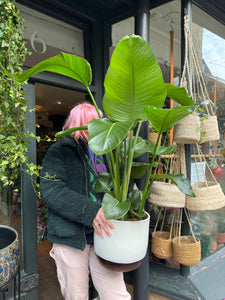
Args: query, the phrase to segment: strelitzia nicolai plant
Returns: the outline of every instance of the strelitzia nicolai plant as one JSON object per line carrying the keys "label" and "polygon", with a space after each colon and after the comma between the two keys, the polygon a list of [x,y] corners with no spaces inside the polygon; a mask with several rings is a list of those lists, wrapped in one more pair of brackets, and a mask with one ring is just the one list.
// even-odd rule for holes
{"label": "strelitzia nicolai plant", "polygon": [[[105,94],[102,101],[103,110],[107,117],[101,117],[98,107],[89,87],[92,80],[92,72],[89,63],[83,58],[74,55],[63,53],[43,61],[22,74],[16,79],[21,82],[25,82],[30,76],[43,71],[55,72],[72,78],[82,83],[86,88],[99,115],[99,119],[91,120],[87,126],[73,128],[57,133],[57,138],[77,130],[88,130],[89,134],[88,145],[93,152],[98,155],[106,155],[109,173],[100,172],[95,188],[96,192],[104,192],[102,205],[106,219],[126,219],[131,216],[140,219],[145,216],[145,204],[150,195],[152,182],[158,178],[166,178],[170,180],[184,193],[190,196],[195,196],[188,179],[182,174],[151,174],[157,156],[165,154],[172,154],[175,150],[176,146],[163,147],[158,145],[160,137],[163,133],[168,131],[179,121],[194,111],[196,107],[191,97],[187,94],[186,90],[164,82],[159,65],[150,46],[140,36],[132,35],[121,39],[114,51],[104,81]],[[139,136],[142,123],[148,119],[159,134],[156,144]],[[179,106],[169,109],[164,109],[163,106],[166,96],[177,102]],[[147,173],[144,190],[139,190],[134,181],[141,177]],[[147,152],[151,155],[151,163],[134,162],[137,158]]]}

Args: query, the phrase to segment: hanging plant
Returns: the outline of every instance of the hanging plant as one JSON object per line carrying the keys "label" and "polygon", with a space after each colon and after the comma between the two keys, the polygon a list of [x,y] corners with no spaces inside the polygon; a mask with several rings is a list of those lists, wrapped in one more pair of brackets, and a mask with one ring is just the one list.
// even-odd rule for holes
{"label": "hanging plant", "polygon": [[18,74],[22,72],[22,68],[28,51],[25,44],[24,33],[24,29],[25,27],[23,17],[18,9],[14,0],[0,0],[0,77],[0,87],[1,91],[0,96],[0,171],[0,185],[6,187],[12,185],[20,173],[23,164],[27,165],[27,169],[33,174],[36,172],[36,168],[33,164],[28,164],[28,158],[26,152],[27,151],[26,147],[28,143],[27,139],[30,135],[25,128],[25,114],[27,110],[26,101],[24,98],[24,92],[22,88],[22,84],[17,82],[15,79]]}

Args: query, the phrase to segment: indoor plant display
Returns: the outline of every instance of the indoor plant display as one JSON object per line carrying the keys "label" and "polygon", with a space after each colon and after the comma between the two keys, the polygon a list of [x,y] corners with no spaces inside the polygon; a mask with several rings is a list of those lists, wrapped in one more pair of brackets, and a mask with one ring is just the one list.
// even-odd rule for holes
{"label": "indoor plant display", "polygon": [[[89,87],[92,80],[92,74],[90,65],[85,59],[64,53],[48,59],[38,64],[21,75],[18,80],[23,82],[31,76],[42,71],[52,71],[75,79],[84,84],[99,114],[99,119],[90,121],[88,126],[66,130],[57,134],[58,137],[71,133],[72,131],[84,129],[89,131],[88,144],[91,150],[98,155],[106,155],[109,173],[99,173],[98,180],[96,184],[96,192],[104,192],[102,206],[106,218],[126,221],[135,220],[142,223],[146,216],[149,223],[149,217],[145,210],[145,203],[149,196],[151,184],[156,178],[163,177],[172,180],[183,193],[194,196],[190,183],[182,174],[177,175],[165,174],[152,174],[155,157],[162,154],[171,154],[177,146],[165,147],[158,146],[159,139],[163,132],[167,132],[181,119],[193,112],[197,108],[192,99],[188,96],[185,89],[164,83],[160,68],[150,46],[140,36],[132,35],[122,38],[115,49],[104,81],[105,93],[102,103],[104,112],[109,118],[102,118]],[[139,134],[142,123],[148,119],[159,134],[156,144],[148,140],[142,139]],[[181,105],[171,109],[162,109],[166,95]],[[147,152],[152,156],[151,163],[133,162],[140,156]],[[147,172],[144,190],[139,190],[134,180],[141,177]],[[145,236],[147,241],[143,247],[137,246],[144,249],[138,259],[142,259],[145,255],[148,243],[148,224]],[[104,243],[115,235],[115,228],[112,236],[100,241]],[[122,256],[120,243],[119,256]],[[95,249],[98,254],[97,246],[95,242]],[[129,256],[130,248],[125,257]],[[128,234],[129,240],[133,240]]]}
{"label": "indoor plant display", "polygon": [[225,220],[224,216],[220,215],[222,216],[219,216],[218,221],[218,225],[217,232],[218,230],[217,237],[217,242],[220,243],[225,243]]}

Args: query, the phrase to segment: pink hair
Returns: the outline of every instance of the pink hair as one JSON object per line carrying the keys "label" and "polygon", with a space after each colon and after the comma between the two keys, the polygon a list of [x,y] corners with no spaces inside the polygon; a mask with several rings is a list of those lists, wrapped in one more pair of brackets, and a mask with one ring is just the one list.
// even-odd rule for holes
{"label": "pink hair", "polygon": [[[89,122],[93,119],[99,119],[98,113],[93,105],[88,103],[83,103],[76,106],[71,110],[69,115],[63,127],[63,130],[69,129],[74,127],[78,127],[88,125]],[[76,142],[78,142],[79,138],[85,140],[86,142],[89,136],[87,130],[79,130],[81,131],[76,131],[71,133],[70,136],[75,139]],[[101,111],[100,112],[101,116],[103,115]]]}

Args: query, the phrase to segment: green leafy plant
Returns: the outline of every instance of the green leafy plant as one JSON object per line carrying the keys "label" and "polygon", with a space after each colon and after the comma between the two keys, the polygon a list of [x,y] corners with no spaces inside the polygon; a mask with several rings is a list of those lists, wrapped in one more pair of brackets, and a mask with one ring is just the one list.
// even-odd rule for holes
{"label": "green leafy plant", "polygon": [[[161,177],[171,180],[183,192],[191,196],[195,196],[187,178],[181,174],[152,174],[152,169],[155,164],[156,156],[173,153],[177,146],[165,147],[158,146],[159,139],[163,132],[167,132],[180,120],[194,111],[196,107],[191,97],[187,95],[186,90],[164,82],[160,68],[151,48],[140,36],[133,35],[122,38],[113,53],[110,64],[104,81],[105,93],[102,103],[104,112],[108,117],[101,117],[95,100],[89,88],[92,80],[92,73],[90,65],[85,59],[69,54],[63,53],[42,62],[20,75],[18,81],[23,82],[36,73],[43,71],[52,71],[72,78],[82,83],[86,88],[99,115],[99,119],[90,121],[88,126],[74,128],[57,133],[57,138],[75,131],[83,129],[88,130],[89,134],[88,144],[91,150],[98,155],[106,155],[109,173],[100,172],[95,188],[96,192],[105,192],[102,204],[106,218],[111,219],[134,217],[140,219],[145,215],[144,206],[150,194],[152,182]],[[142,123],[149,119],[159,136],[156,144],[139,136]],[[170,109],[162,109],[166,95],[177,102],[181,106]],[[134,181],[142,176],[147,173],[145,186],[143,190],[138,189]],[[147,152],[151,155],[151,163],[134,162],[137,158]]]}
{"label": "green leafy plant", "polygon": [[24,92],[22,88],[22,84],[17,81],[16,78],[22,71],[22,67],[26,56],[28,52],[25,41],[24,34],[25,23],[18,9],[14,0],[0,0],[0,62],[0,87],[1,91],[0,96],[0,172],[0,184],[3,192],[7,190],[6,188],[13,185],[21,170],[22,164],[27,165],[27,170],[30,170],[32,174],[36,171],[36,167],[32,164],[28,163],[27,151],[28,137],[30,137],[30,133],[25,129],[25,124],[26,120],[25,115],[27,110],[26,101],[24,98]]}

